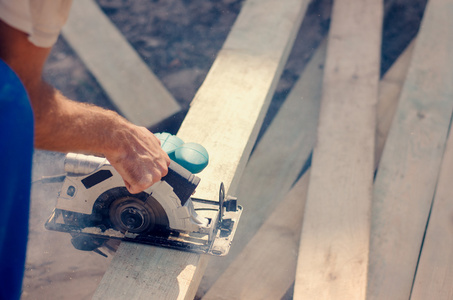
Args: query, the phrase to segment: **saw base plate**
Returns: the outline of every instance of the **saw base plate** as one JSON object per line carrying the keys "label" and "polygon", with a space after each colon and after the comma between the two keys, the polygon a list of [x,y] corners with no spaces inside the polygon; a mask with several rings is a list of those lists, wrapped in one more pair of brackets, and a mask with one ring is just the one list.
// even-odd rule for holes
{"label": "saw base plate", "polygon": [[[223,209],[219,209],[219,203],[214,201],[192,199],[196,213],[208,219],[213,226],[213,230],[209,234],[205,234],[197,232],[182,232],[170,231],[168,237],[156,236],[151,234],[123,233],[117,230],[111,228],[107,229],[98,227],[86,227],[68,224],[64,223],[63,215],[67,211],[55,208],[45,225],[46,229],[69,233],[73,236],[83,236],[89,239],[93,239],[105,240],[114,239],[157,246],[198,253],[208,254],[218,256],[224,256],[228,254],[242,211],[242,207],[238,205],[236,211],[226,211]],[[86,215],[87,219],[92,215]],[[221,219],[218,214],[222,214]]]}

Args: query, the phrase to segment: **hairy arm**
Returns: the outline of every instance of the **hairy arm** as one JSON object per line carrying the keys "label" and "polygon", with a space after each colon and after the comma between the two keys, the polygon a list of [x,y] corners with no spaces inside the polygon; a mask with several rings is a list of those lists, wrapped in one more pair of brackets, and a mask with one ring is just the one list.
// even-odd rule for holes
{"label": "hairy arm", "polygon": [[34,113],[35,121],[35,147],[47,150],[66,152],[79,152],[104,155],[119,173],[122,177],[128,190],[132,193],[137,193],[147,188],[165,176],[170,160],[165,152],[161,149],[159,140],[146,128],[137,126],[129,122],[115,112],[91,105],[69,100],[42,79],[42,70],[51,48],[39,48],[29,42],[26,34],[11,27],[0,20],[0,57],[18,74],[28,92]]}

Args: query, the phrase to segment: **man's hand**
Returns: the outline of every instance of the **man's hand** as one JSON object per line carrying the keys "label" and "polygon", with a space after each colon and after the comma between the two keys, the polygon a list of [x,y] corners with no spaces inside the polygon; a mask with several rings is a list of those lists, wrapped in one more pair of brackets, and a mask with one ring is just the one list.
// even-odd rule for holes
{"label": "man's hand", "polygon": [[121,141],[123,145],[123,149],[111,149],[114,151],[105,153],[106,157],[112,165],[122,177],[129,192],[133,194],[141,192],[159,180],[167,174],[170,159],[166,153],[161,149],[159,140],[144,127],[130,126],[126,130],[114,133]]}
{"label": "man's hand", "polygon": [[132,124],[116,113],[93,105],[72,101],[66,98],[58,91],[42,80],[42,69],[51,49],[38,47],[29,42],[26,34],[11,27],[0,20],[0,56],[19,76],[26,88],[30,98],[35,118],[35,147],[47,150],[65,152],[78,152],[88,154],[100,154],[105,156],[123,178],[126,186],[131,193],[137,193],[144,190],[167,174],[170,160],[167,154],[161,149],[159,140],[149,131],[145,128]]}

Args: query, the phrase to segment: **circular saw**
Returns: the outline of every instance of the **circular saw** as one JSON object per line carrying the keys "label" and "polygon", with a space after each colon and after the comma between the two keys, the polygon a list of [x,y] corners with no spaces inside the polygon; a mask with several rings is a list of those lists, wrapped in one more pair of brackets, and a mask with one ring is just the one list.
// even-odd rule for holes
{"label": "circular saw", "polygon": [[219,189],[219,199],[196,199],[193,195],[201,179],[173,161],[170,163],[168,174],[159,181],[141,193],[133,194],[128,192],[121,177],[105,158],[73,153],[68,153],[65,160],[65,176],[62,187],[57,198],[57,205],[45,225],[47,229],[71,233],[73,246],[79,250],[94,251],[105,256],[98,248],[107,246],[106,242],[111,239],[122,240],[202,253],[222,256],[228,253],[242,210],[235,197],[226,197],[222,183]]}

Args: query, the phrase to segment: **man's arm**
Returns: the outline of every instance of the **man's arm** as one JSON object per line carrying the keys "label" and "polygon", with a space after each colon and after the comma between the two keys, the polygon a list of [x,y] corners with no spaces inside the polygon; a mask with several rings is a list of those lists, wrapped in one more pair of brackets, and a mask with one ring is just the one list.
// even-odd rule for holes
{"label": "man's arm", "polygon": [[58,91],[43,81],[41,73],[45,62],[52,48],[45,48],[37,47],[28,41],[27,34],[17,30],[0,21],[0,56],[18,75],[24,84],[29,94],[35,117],[35,147],[47,150],[66,152],[70,151],[104,155],[119,173],[122,177],[128,190],[132,193],[137,193],[147,188],[165,176],[170,160],[165,152],[161,149],[159,140],[146,128],[137,126],[129,122],[115,112],[106,110],[96,106],[72,101],[66,98]]}

